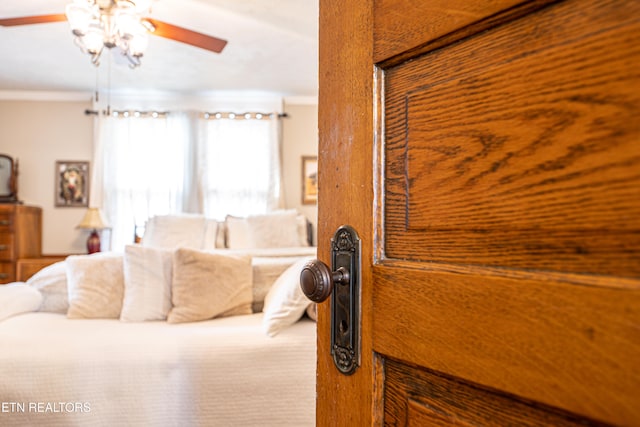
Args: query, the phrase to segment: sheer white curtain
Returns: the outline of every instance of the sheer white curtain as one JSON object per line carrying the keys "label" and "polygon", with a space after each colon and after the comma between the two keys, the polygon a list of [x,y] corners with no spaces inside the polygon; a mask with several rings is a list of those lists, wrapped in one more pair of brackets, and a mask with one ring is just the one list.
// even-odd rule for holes
{"label": "sheer white curtain", "polygon": [[263,213],[283,207],[281,183],[280,121],[276,114],[262,119],[204,119],[195,112],[173,112],[154,118],[149,116],[101,117],[96,144],[102,155],[96,157],[96,167],[102,171],[102,209],[111,227],[111,250],[121,251],[125,245],[133,242],[135,226],[143,226],[148,218],[155,215],[185,212],[203,213],[210,218],[223,219],[228,214],[240,216]]}
{"label": "sheer white curtain", "polygon": [[100,136],[103,153],[103,209],[112,228],[111,248],[116,251],[133,242],[135,226],[143,226],[148,216],[180,212],[184,211],[185,200],[189,200],[185,188],[185,173],[190,156],[190,138],[189,125],[186,114],[171,113],[156,118],[149,116],[105,117],[100,127]]}
{"label": "sheer white curtain", "polygon": [[264,213],[282,207],[280,144],[280,122],[276,113],[261,119],[201,118],[198,162],[200,195],[205,216],[222,220],[227,214],[239,216]]}

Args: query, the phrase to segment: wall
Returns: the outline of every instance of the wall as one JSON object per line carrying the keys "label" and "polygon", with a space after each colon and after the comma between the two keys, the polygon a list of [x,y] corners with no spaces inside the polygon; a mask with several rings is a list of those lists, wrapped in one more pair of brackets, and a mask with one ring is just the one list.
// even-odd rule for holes
{"label": "wall", "polygon": [[92,157],[92,145],[93,119],[84,114],[84,110],[91,107],[90,97],[85,101],[74,100],[66,101],[0,101],[0,153],[6,154],[18,160],[19,165],[18,188],[18,196],[25,204],[39,206],[43,209],[43,254],[84,253],[86,249],[87,231],[74,228],[82,219],[86,209],[82,207],[54,207],[55,165],[56,160],[79,161],[90,161]]}
{"label": "wall", "polygon": [[318,135],[317,114],[318,110],[316,101],[306,102],[302,100],[285,101],[284,111],[290,116],[284,119],[282,124],[283,146],[284,181],[283,185],[286,207],[295,208],[307,216],[314,226],[314,242],[316,242],[317,218],[317,205],[302,205],[302,156],[309,155],[318,155]]}
{"label": "wall", "polygon": [[[87,231],[74,228],[85,214],[85,208],[54,207],[55,161],[60,160],[92,161],[93,117],[84,115],[84,110],[92,107],[89,95],[66,95],[34,100],[8,99],[0,98],[0,152],[19,160],[18,196],[26,204],[43,207],[43,254],[86,253]],[[317,155],[317,105],[314,100],[292,98],[285,101],[285,110],[290,116],[283,120],[283,171],[286,208],[295,208],[306,215],[315,225],[317,221],[317,209],[315,205],[301,205],[301,155]]]}

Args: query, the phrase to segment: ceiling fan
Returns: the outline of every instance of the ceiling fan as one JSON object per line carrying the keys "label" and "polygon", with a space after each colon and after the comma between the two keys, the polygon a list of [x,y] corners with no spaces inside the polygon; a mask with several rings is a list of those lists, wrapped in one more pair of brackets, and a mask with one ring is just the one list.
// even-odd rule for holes
{"label": "ceiling fan", "polygon": [[0,19],[0,26],[14,26],[38,24],[65,21],[69,21],[76,43],[83,52],[90,54],[93,63],[98,66],[100,55],[104,47],[109,49],[118,47],[129,60],[131,67],[139,66],[146,44],[147,35],[149,34],[170,39],[217,53],[221,52],[227,43],[226,40],[211,36],[147,17],[146,14],[150,12],[152,0],[75,0],[66,6],[66,14],[57,14],[37,15]]}

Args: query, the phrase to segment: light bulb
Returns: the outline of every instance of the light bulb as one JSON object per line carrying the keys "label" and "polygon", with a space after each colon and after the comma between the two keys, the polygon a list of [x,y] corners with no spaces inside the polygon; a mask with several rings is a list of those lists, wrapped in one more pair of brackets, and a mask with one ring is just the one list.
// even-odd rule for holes
{"label": "light bulb", "polygon": [[87,33],[91,20],[91,12],[88,6],[84,4],[73,3],[66,6],[66,16],[73,34],[77,36],[82,36]]}
{"label": "light bulb", "polygon": [[104,33],[101,27],[97,25],[90,25],[85,35],[81,39],[82,43],[87,51],[92,54],[96,54],[100,52],[104,45]]}
{"label": "light bulb", "polygon": [[129,49],[132,55],[137,57],[142,56],[148,45],[148,33],[140,26],[141,30],[133,34],[129,41]]}

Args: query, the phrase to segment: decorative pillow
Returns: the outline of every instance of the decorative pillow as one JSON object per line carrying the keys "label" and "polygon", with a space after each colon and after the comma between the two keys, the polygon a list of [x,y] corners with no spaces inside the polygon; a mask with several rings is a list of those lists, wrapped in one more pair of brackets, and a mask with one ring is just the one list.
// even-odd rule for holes
{"label": "decorative pillow", "polygon": [[201,249],[206,250],[212,250],[217,247],[218,231],[218,222],[213,219],[205,219],[204,234],[203,242],[201,248]]}
{"label": "decorative pillow", "polygon": [[203,238],[205,230],[205,219],[203,215],[189,214],[181,214],[177,215],[167,215],[151,217],[147,223],[142,241],[142,245],[146,247],[165,248],[175,248],[180,247],[196,249],[200,249],[203,244]]}
{"label": "decorative pillow", "polygon": [[228,215],[225,220],[226,238],[226,247],[234,249],[252,248],[253,243],[250,234],[249,225],[247,219]]}
{"label": "decorative pillow", "polygon": [[302,316],[307,308],[312,302],[305,296],[300,287],[300,274],[304,265],[312,258],[304,258],[294,263],[286,270],[282,274],[276,281],[266,295],[263,310],[264,315],[263,320],[263,329],[268,336],[272,337],[278,334],[282,330],[298,321]]}
{"label": "decorative pillow", "polygon": [[65,314],[69,308],[68,299],[67,280],[66,265],[66,261],[59,261],[40,270],[27,280],[26,284],[39,291],[42,295],[43,299],[39,311]]}
{"label": "decorative pillow", "polygon": [[119,318],[121,313],[124,290],[123,255],[109,252],[89,255],[70,255],[66,260],[69,301],[68,318]]}
{"label": "decorative pillow", "polygon": [[307,315],[311,320],[316,321],[317,321],[317,305],[316,303],[312,303],[307,307],[306,312]]}
{"label": "decorative pillow", "polygon": [[23,282],[16,282],[0,286],[0,320],[22,313],[37,311],[42,302],[43,298],[40,292],[36,289],[27,285]]}
{"label": "decorative pillow", "polygon": [[245,218],[227,217],[227,246],[232,249],[260,248],[295,247],[300,246],[300,241],[298,227],[297,212],[294,210],[285,210],[263,215],[255,215]]}
{"label": "decorative pillow", "polygon": [[264,301],[265,297],[275,282],[281,274],[302,256],[289,257],[291,256],[273,257],[262,257],[252,253],[253,280],[252,289],[253,297],[252,310],[255,314],[263,311]]}
{"label": "decorative pillow", "polygon": [[252,274],[251,257],[242,255],[232,255],[186,249],[176,249],[173,258],[172,298],[172,306],[167,318],[168,323],[177,323],[206,320],[216,317],[222,317],[236,315],[251,314],[252,292]]}
{"label": "decorative pillow", "polygon": [[136,322],[154,320],[165,320],[171,307],[171,286],[173,254],[171,250],[151,248],[138,245],[127,245],[125,249],[123,270],[124,276],[124,296],[120,320]]}
{"label": "decorative pillow", "polygon": [[266,215],[252,216],[248,217],[249,228],[253,242],[253,247],[260,248],[294,247],[299,245],[297,214],[295,210],[289,211],[281,211]]}
{"label": "decorative pillow", "polygon": [[225,248],[227,247],[226,240],[227,230],[225,221],[222,221],[217,223],[217,233],[215,245],[216,248]]}

